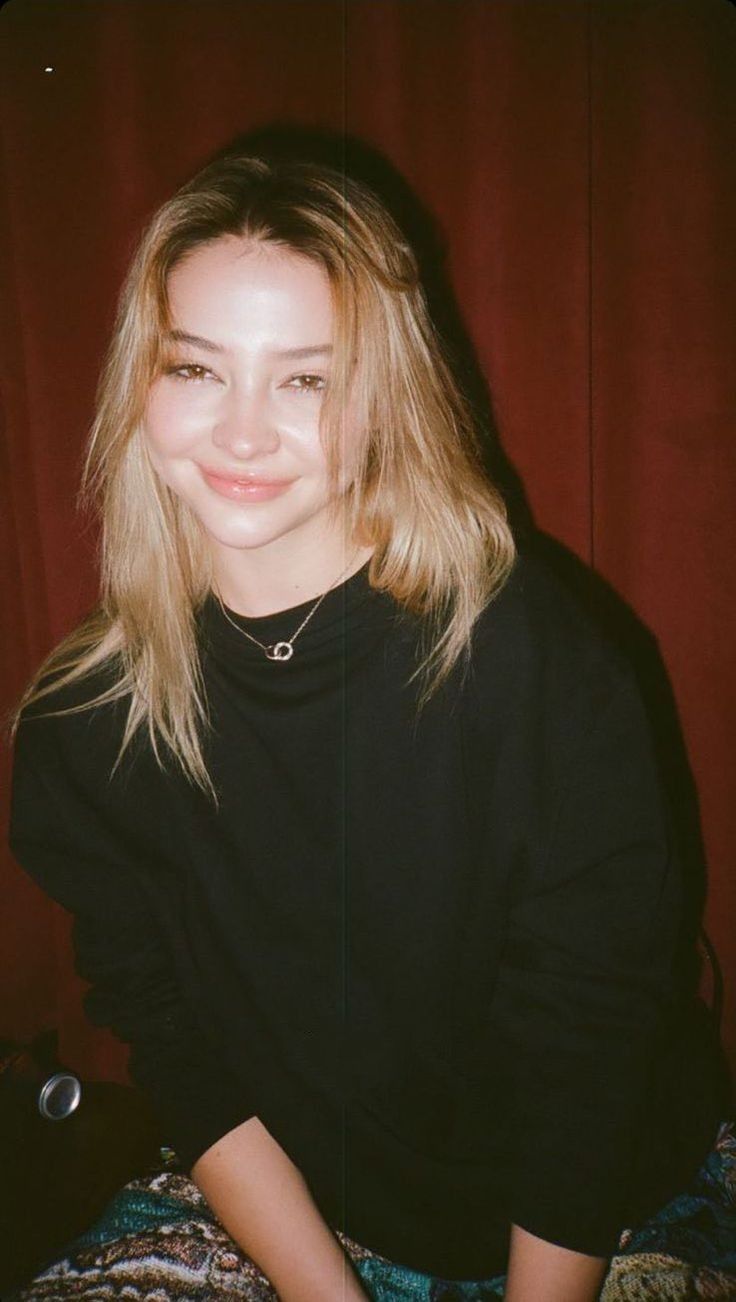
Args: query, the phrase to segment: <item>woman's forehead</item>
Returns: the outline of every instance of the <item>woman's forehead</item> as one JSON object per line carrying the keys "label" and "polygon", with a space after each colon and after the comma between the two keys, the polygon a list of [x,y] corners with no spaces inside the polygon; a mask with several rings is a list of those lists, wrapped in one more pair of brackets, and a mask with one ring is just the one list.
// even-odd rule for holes
{"label": "woman's forehead", "polygon": [[331,343],[334,311],[330,281],[324,268],[312,259],[274,245],[248,243],[231,236],[196,248],[171,270],[166,290],[172,330],[214,343],[219,351],[245,346],[277,346],[283,349],[323,348]]}

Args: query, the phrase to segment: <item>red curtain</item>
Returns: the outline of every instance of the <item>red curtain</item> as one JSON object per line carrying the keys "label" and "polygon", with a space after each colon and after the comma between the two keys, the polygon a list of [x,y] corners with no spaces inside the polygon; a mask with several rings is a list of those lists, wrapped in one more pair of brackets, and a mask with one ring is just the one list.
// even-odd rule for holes
{"label": "red curtain", "polygon": [[[607,583],[651,634],[667,669],[699,803],[707,877],[706,927],[726,976],[723,1042],[736,1068],[736,801],[734,797],[736,472],[734,399],[736,174],[736,9],[726,1],[616,0],[175,0],[11,0],[0,16],[2,72],[2,366],[7,494],[2,536],[5,637],[0,704],[6,709],[49,647],[79,619],[96,595],[95,527],[74,511],[83,442],[91,417],[94,386],[123,271],[145,217],[209,155],[240,133],[275,122],[350,132],[385,157],[438,222],[462,320],[489,388],[501,445],[523,487],[535,525]],[[61,1026],[64,1061],[91,1076],[125,1078],[125,1052],[85,1022],[70,956],[69,919],[25,878],[5,848],[3,861],[2,1014],[0,1034],[28,1036],[47,1024]]]}

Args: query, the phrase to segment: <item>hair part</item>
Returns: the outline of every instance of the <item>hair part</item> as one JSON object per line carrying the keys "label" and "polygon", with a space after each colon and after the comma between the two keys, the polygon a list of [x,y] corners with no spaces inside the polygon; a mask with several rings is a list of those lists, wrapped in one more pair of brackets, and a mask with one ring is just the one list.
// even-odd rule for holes
{"label": "hair part", "polygon": [[[209,722],[195,616],[214,585],[212,554],[198,516],[156,475],[142,430],[149,390],[165,359],[170,320],[167,287],[171,271],[196,249],[228,235],[281,248],[317,262],[327,273],[335,307],[334,368],[322,402],[320,433],[325,445],[332,522],[344,525],[346,539],[373,547],[368,580],[421,619],[421,661],[409,681],[424,675],[417,705],[421,711],[463,654],[468,660],[474,622],[506,581],[517,555],[505,503],[484,469],[475,418],[456,381],[430,316],[414,253],[386,208],[367,186],[322,164],[266,160],[235,154],[208,164],[155,213],[140,241],[121,292],[115,325],[98,386],[95,418],[87,441],[77,505],[100,518],[100,598],[94,609],[44,658],[5,725],[14,737],[24,708],[105,665],[118,674],[109,690],[59,715],[129,697],[130,705],[115,770],[136,731],[146,725],[156,761],[163,767],[159,744],[162,740],[185,774],[219,804],[202,752],[202,730]],[[352,437],[350,483],[343,482],[346,404],[349,398]]]}

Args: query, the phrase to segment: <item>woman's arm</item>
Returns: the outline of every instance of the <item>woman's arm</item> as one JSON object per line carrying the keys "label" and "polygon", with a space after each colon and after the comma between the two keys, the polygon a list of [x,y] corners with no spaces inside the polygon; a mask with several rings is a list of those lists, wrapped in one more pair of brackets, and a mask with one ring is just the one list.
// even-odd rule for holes
{"label": "woman's arm", "polygon": [[15,746],[9,844],[19,863],[46,893],[74,915],[75,970],[92,985],[83,998],[87,1015],[95,1024],[109,1027],[118,1038],[131,1045],[129,1071],[134,1082],[148,1094],[186,1171],[197,1171],[197,1182],[228,1230],[281,1289],[285,1302],[352,1302],[366,1297],[341,1247],[319,1215],[301,1175],[264,1128],[242,1082],[232,1078],[212,1043],[204,1038],[180,992],[158,925],[136,879],[136,863],[125,838],[116,834],[95,797],[76,777],[76,767],[55,743],[55,721],[21,722]]}
{"label": "woman's arm", "polygon": [[[561,787],[551,842],[544,852],[529,858],[509,915],[509,927],[490,1013],[509,1150],[507,1220],[552,1247],[534,1249],[553,1256],[555,1245],[571,1254],[568,1260],[614,1256],[631,1204],[637,1149],[645,1123],[649,1083],[659,1045],[667,1028],[675,991],[674,961],[681,917],[682,869],[646,710],[633,677],[626,675],[594,712],[570,702],[568,728],[579,737]],[[524,1259],[532,1247],[522,1238]]]}
{"label": "woman's arm", "polygon": [[507,1280],[504,1296],[506,1302],[594,1302],[599,1297],[600,1289],[608,1269],[608,1259],[583,1254],[543,1240],[517,1225],[512,1225]]}
{"label": "woman's arm", "polygon": [[36,884],[73,916],[74,969],[89,985],[82,999],[89,1022],[109,1029],[122,1042],[131,1046],[127,1070],[134,1084],[148,1096],[159,1119],[165,1143],[173,1145],[186,1170],[211,1144],[258,1111],[243,1081],[232,1076],[211,1040],[203,1034],[180,990],[159,923],[136,877],[141,858],[107,816],[103,805],[108,773],[101,771],[100,790],[80,778],[81,759],[73,748],[61,749],[53,720],[22,720],[15,745],[8,844],[19,865]]}
{"label": "woman's arm", "polygon": [[190,1175],[229,1234],[269,1278],[283,1302],[360,1302],[367,1297],[346,1254],[316,1207],[302,1174],[258,1118],[253,1116],[216,1142],[195,1162]]}

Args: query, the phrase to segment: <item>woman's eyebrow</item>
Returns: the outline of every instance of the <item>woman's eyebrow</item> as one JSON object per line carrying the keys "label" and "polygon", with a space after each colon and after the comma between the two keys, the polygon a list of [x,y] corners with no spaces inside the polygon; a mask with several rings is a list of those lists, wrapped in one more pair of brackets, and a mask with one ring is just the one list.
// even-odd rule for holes
{"label": "woman's eyebrow", "polygon": [[[172,342],[187,343],[211,352],[224,353],[231,351],[224,346],[208,339],[179,330],[172,330],[167,337]],[[332,346],[328,344],[320,344],[294,348],[270,350],[271,355],[287,358],[304,358],[319,355],[329,355],[332,351]]]}

